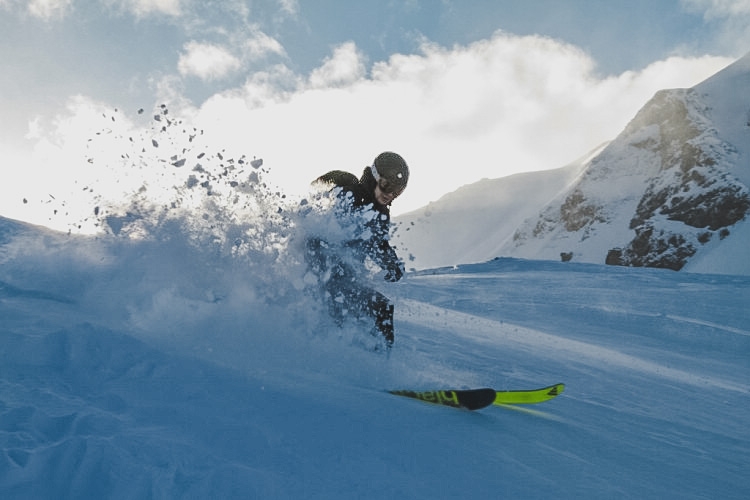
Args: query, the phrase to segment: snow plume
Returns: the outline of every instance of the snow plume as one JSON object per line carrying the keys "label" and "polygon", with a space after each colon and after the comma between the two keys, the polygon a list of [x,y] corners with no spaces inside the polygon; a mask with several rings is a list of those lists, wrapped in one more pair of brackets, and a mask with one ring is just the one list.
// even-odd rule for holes
{"label": "snow plume", "polygon": [[[273,236],[257,229],[258,221],[268,225],[279,224],[273,214],[282,213],[287,202],[284,194],[271,188],[262,178],[269,171],[263,167],[263,160],[229,152],[222,148],[215,149],[202,139],[203,130],[187,125],[183,119],[171,117],[167,106],[163,105],[154,113],[151,126],[136,136],[113,138],[122,147],[113,149],[119,151],[119,158],[105,157],[103,161],[105,170],[110,170],[123,188],[121,199],[107,199],[98,195],[93,200],[99,203],[94,207],[95,225],[105,232],[118,236],[133,238],[159,237],[166,225],[179,222],[186,234],[202,243],[212,242],[227,250],[234,244],[233,252],[242,247],[265,248],[277,248]],[[88,158],[88,163],[97,163],[101,159],[95,154]],[[107,154],[103,148],[91,148]],[[254,245],[252,235],[258,241]]]}
{"label": "snow plume", "polygon": [[[184,265],[192,259],[212,261],[217,265],[226,264],[233,268],[239,266],[251,271],[253,283],[282,282],[273,270],[288,266],[286,249],[291,236],[293,204],[283,193],[274,190],[262,180],[267,171],[261,159],[232,154],[223,149],[214,151],[202,138],[203,131],[185,124],[183,119],[171,116],[167,107],[163,104],[153,113],[150,127],[138,135],[113,140],[121,144],[119,159],[114,164],[111,157],[104,159],[107,168],[117,170],[117,177],[126,186],[121,199],[106,199],[100,195],[94,195],[93,223],[113,241],[139,242],[141,248],[169,246],[177,256],[193,254]],[[265,289],[265,296],[283,294],[279,285]],[[219,296],[207,292],[205,299],[211,301],[221,300]],[[96,155],[87,160],[93,164],[100,160]],[[157,269],[163,265],[171,265],[167,262],[157,262]]]}
{"label": "snow plume", "polygon": [[[106,197],[95,178],[83,194],[91,208],[89,217],[75,226],[96,228],[96,234],[65,234],[48,231],[29,231],[27,235],[13,234],[4,247],[0,262],[14,262],[13,271],[23,269],[24,276],[0,276],[0,282],[20,282],[66,301],[75,301],[93,317],[107,317],[111,330],[132,332],[142,340],[252,372],[268,369],[283,356],[297,361],[289,376],[298,368],[307,372],[359,373],[368,384],[378,380],[378,368],[384,359],[366,350],[371,339],[365,328],[354,320],[337,329],[321,299],[319,277],[309,271],[305,256],[305,241],[310,234],[335,242],[353,238],[354,227],[340,224],[332,214],[334,200],[326,189],[312,189],[305,199],[292,199],[263,180],[269,170],[261,159],[232,151],[211,149],[203,139],[202,130],[190,126],[163,105],[147,116],[151,126],[104,131],[89,141],[87,165],[109,172],[116,171],[122,197]],[[64,269],[46,269],[44,262],[65,262]],[[377,276],[367,272],[359,278],[369,280]]]}

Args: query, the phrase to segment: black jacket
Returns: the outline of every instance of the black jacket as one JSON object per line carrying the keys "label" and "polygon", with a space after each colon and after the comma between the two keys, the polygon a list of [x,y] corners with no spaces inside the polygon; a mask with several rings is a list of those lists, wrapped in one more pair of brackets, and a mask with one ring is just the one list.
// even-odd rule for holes
{"label": "black jacket", "polygon": [[390,207],[381,205],[375,197],[375,189],[377,182],[373,176],[370,167],[366,167],[360,179],[348,172],[337,170],[331,171],[319,177],[315,182],[341,188],[338,195],[346,204],[346,212],[373,210],[376,216],[369,218],[366,224],[368,230],[369,238],[352,241],[349,246],[356,247],[363,255],[367,255],[382,268],[387,271],[386,280],[395,281],[403,277],[404,267],[393,248],[389,242],[390,218]]}

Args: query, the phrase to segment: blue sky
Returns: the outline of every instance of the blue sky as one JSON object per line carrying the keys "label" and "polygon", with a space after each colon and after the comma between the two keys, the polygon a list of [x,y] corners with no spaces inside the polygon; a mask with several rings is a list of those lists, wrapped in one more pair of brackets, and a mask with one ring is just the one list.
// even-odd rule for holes
{"label": "blue sky", "polygon": [[[0,84],[0,145],[6,154],[4,173],[13,170],[21,181],[0,207],[0,214],[35,220],[33,200],[42,200],[52,188],[62,191],[66,181],[93,176],[102,185],[117,179],[117,171],[83,171],[79,143],[103,126],[93,118],[115,110],[130,129],[144,128],[135,111],[167,102],[171,112],[207,129],[217,147],[242,148],[247,155],[263,157],[279,184],[301,193],[311,178],[332,167],[359,172],[380,150],[393,149],[405,155],[413,170],[413,184],[394,206],[394,212],[417,208],[466,183],[522,171],[561,167],[616,134],[657,89],[693,85],[750,51],[750,1],[709,0],[553,1],[446,0],[370,1],[322,0],[205,1],[191,0],[0,0],[0,57],[4,63]],[[30,203],[18,206],[19,184]]]}

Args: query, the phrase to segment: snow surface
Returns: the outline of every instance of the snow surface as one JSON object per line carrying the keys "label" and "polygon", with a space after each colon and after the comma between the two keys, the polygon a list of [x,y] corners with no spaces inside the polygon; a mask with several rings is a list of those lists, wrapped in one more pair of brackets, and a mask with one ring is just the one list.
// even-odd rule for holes
{"label": "snow surface", "polygon": [[[253,254],[251,260],[228,254],[170,224],[159,224],[145,238],[79,238],[0,219],[0,497],[6,499],[125,498],[518,498],[749,499],[750,431],[746,418],[750,409],[750,277],[508,259],[408,274],[401,283],[381,285],[396,303],[396,344],[390,357],[367,351],[365,336],[354,326],[336,329],[302,287],[291,245],[286,256]],[[568,384],[565,393],[553,401],[530,407],[493,407],[471,413],[389,395],[385,389],[465,387],[532,388],[558,382]]]}

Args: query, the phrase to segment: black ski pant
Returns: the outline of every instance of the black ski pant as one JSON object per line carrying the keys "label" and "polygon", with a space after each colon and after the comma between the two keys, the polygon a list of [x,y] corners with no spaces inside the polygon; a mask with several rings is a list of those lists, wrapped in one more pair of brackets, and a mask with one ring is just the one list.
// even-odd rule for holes
{"label": "black ski pant", "polygon": [[384,337],[387,346],[390,347],[394,341],[394,307],[390,300],[385,295],[370,287],[364,286],[358,283],[358,273],[328,246],[327,243],[317,238],[311,238],[307,240],[306,257],[309,268],[318,275],[321,282],[321,287],[331,315],[338,324],[342,325],[346,318],[350,317],[359,319],[369,317],[373,319],[375,330]]}

